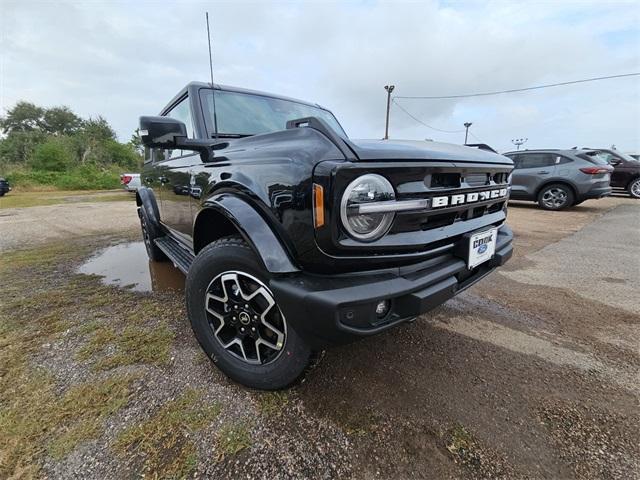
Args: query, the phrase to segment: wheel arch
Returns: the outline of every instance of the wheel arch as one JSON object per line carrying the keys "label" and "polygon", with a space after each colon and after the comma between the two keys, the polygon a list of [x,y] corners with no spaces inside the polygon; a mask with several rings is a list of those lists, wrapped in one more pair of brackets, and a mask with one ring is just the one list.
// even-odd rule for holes
{"label": "wheel arch", "polygon": [[135,193],[136,197],[136,205],[139,207],[145,206],[144,207],[153,222],[155,222],[158,226],[160,223],[160,218],[158,206],[153,192],[151,189],[144,187],[139,187]]}
{"label": "wheel arch", "polygon": [[230,194],[221,194],[206,201],[194,220],[193,231],[193,250],[196,255],[207,245],[214,241],[227,236],[238,234],[242,236],[261,260],[266,269],[272,273],[291,273],[299,271],[283,244],[265,220],[254,208],[241,198]]}

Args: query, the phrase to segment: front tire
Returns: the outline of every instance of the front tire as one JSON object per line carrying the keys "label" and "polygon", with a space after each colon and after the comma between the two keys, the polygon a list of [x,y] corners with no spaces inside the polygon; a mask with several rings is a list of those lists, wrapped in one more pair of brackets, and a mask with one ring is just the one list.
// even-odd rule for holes
{"label": "front tire", "polygon": [[571,188],[563,184],[552,184],[544,187],[538,194],[538,204],[542,209],[555,211],[564,209],[573,205],[575,201],[575,196]]}
{"label": "front tire", "polygon": [[248,387],[267,390],[276,390],[289,386],[301,376],[309,364],[312,351],[291,327],[268,286],[269,275],[256,257],[252,249],[241,238],[233,236],[215,241],[199,252],[189,270],[186,281],[186,298],[188,315],[197,340],[212,361],[231,379]]}
{"label": "front tire", "polygon": [[633,180],[632,180],[628,186],[628,191],[629,193],[633,198],[640,199],[640,177],[637,178]]}

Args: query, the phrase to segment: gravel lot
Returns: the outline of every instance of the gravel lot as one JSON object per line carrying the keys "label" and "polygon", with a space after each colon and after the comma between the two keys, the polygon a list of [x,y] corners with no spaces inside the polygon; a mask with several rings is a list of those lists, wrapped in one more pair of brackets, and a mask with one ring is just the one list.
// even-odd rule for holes
{"label": "gravel lot", "polygon": [[525,203],[512,203],[508,219],[516,235],[516,254],[509,264],[469,290],[415,322],[361,342],[327,351],[301,384],[285,392],[264,394],[236,386],[211,366],[193,338],[184,313],[182,293],[169,290],[146,293],[103,284],[98,277],[77,274],[78,265],[104,247],[139,239],[134,203],[126,202],[85,203],[0,210],[0,478],[178,478],[640,478],[640,293],[637,280],[640,269],[640,202],[621,197],[588,202],[565,212],[545,212]]}

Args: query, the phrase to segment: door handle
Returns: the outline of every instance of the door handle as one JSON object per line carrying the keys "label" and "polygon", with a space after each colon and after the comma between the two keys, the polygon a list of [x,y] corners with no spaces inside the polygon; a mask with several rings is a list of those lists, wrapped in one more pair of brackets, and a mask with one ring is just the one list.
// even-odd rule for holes
{"label": "door handle", "polygon": [[551,172],[544,170],[536,172],[539,174],[548,174]]}

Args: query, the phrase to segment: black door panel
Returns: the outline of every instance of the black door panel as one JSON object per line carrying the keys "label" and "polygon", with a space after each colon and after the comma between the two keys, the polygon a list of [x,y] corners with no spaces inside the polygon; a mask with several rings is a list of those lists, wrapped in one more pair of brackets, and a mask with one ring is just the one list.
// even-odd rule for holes
{"label": "black door panel", "polygon": [[192,185],[192,169],[197,165],[201,165],[201,160],[199,154],[191,154],[170,160],[166,164],[167,168],[163,169],[162,174],[159,180],[163,184],[162,189],[163,193],[162,198],[164,215],[162,220],[163,224],[179,235],[189,238],[192,233],[192,216],[191,209],[190,192]]}

